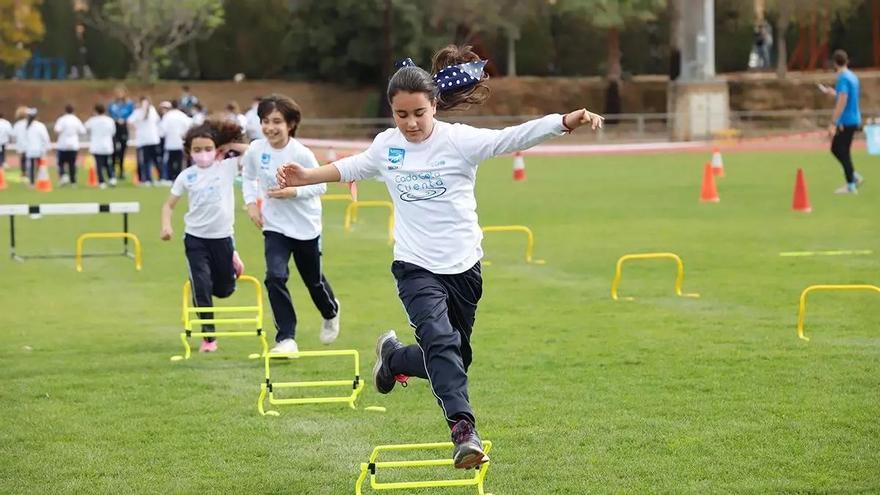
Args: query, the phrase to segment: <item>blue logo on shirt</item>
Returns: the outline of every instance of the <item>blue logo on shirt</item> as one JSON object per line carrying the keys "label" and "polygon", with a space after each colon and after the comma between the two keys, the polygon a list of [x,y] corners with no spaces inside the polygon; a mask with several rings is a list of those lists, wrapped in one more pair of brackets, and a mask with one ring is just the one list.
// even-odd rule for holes
{"label": "blue logo on shirt", "polygon": [[261,156],[261,163],[265,165],[269,165],[271,156],[267,153],[263,153]]}
{"label": "blue logo on shirt", "polygon": [[391,163],[387,167],[388,170],[394,170],[400,168],[401,165],[405,156],[405,150],[400,148],[389,148],[388,153],[388,161]]}

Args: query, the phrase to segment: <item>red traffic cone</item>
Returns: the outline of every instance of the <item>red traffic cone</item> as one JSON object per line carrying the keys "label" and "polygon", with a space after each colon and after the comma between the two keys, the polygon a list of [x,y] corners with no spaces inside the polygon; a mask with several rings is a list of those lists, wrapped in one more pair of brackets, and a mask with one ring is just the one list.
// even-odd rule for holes
{"label": "red traffic cone", "polygon": [[258,210],[262,212],[263,206],[263,198],[259,197],[258,197],[256,201],[256,203]]}
{"label": "red traffic cone", "polygon": [[701,194],[700,199],[701,202],[714,202],[716,203],[720,201],[715,182],[712,165],[707,163],[704,167],[704,174]]}
{"label": "red traffic cone", "polygon": [[523,181],[526,179],[526,175],[524,159],[521,152],[518,151],[514,153],[513,170],[513,181]]}
{"label": "red traffic cone", "polygon": [[716,177],[723,178],[725,175],[723,161],[721,153],[719,149],[715,148],[713,151],[711,163],[713,173]]}
{"label": "red traffic cone", "polygon": [[3,166],[0,166],[0,190],[5,190],[7,187],[7,183],[5,174],[5,170]]}
{"label": "red traffic cone", "polygon": [[35,190],[42,192],[51,192],[53,189],[48,167],[43,159],[38,159],[38,168],[36,178]]}
{"label": "red traffic cone", "polygon": [[796,211],[808,213],[812,210],[808,195],[807,188],[803,171],[800,167],[797,171],[792,207]]}
{"label": "red traffic cone", "polygon": [[94,164],[89,167],[87,186],[91,187],[98,187],[98,180],[95,166]]}

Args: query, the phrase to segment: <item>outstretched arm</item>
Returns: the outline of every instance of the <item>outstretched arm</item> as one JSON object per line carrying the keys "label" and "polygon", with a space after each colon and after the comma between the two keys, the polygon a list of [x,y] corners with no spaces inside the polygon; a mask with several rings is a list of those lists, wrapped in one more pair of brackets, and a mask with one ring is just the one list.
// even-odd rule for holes
{"label": "outstretched arm", "polygon": [[166,202],[163,204],[161,212],[161,221],[160,238],[165,241],[170,240],[173,234],[173,231],[171,219],[173,210],[180,198],[180,197],[173,194],[170,194]]}
{"label": "outstretched arm", "polygon": [[314,168],[307,168],[295,163],[290,163],[278,168],[276,176],[280,188],[312,185],[321,183],[338,182],[342,179],[337,167],[333,163]]}

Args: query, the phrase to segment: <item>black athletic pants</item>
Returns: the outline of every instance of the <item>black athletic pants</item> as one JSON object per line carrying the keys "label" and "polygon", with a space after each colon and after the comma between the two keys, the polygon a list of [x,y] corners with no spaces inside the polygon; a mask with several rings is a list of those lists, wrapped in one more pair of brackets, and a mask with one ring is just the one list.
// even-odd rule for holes
{"label": "black athletic pants", "polygon": [[[217,239],[207,239],[185,234],[184,239],[185,253],[187,259],[194,306],[199,307],[209,307],[214,305],[212,297],[225,298],[233,294],[236,287],[236,279],[232,261],[234,249],[234,242],[232,237]],[[214,332],[214,325],[206,324],[201,327],[204,332]],[[214,317],[212,312],[199,313],[199,318],[209,319]]]}
{"label": "black athletic pants", "polygon": [[851,148],[855,132],[858,130],[858,126],[838,126],[837,130],[832,140],[831,150],[833,154],[841,164],[844,171],[846,182],[849,184],[855,183],[855,172],[851,156]]}

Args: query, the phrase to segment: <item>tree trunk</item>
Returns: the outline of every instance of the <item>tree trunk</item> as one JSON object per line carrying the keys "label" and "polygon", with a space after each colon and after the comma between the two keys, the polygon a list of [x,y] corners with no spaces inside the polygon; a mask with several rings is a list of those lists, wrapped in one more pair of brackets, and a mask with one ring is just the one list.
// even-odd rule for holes
{"label": "tree trunk", "polygon": [[674,81],[680,76],[681,70],[681,51],[683,44],[683,32],[682,5],[681,0],[669,0],[667,5],[670,24],[670,56],[669,77],[670,81]]}
{"label": "tree trunk", "polygon": [[871,19],[872,27],[872,40],[874,60],[874,67],[880,67],[880,0],[873,0],[872,3]]}
{"label": "tree trunk", "polygon": [[787,33],[793,13],[793,0],[779,0],[779,15],[776,38],[777,48],[777,77],[783,80],[786,76],[788,65],[787,38]]}
{"label": "tree trunk", "polygon": [[608,29],[607,42],[608,49],[607,56],[607,77],[609,81],[619,81],[622,73],[620,46],[619,31],[617,27],[613,27]]}
{"label": "tree trunk", "polygon": [[514,77],[517,75],[516,64],[516,41],[518,38],[518,34],[515,27],[509,27],[506,29],[507,39],[507,77]]}
{"label": "tree trunk", "polygon": [[134,75],[137,80],[146,83],[153,81],[153,68],[154,62],[151,56],[137,55],[134,61]]}

